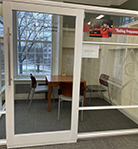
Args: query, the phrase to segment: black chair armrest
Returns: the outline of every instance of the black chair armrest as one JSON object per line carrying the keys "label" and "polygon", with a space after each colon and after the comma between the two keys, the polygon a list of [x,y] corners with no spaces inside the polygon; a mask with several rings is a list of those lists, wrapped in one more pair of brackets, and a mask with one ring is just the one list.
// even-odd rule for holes
{"label": "black chair armrest", "polygon": [[80,95],[83,96],[84,96],[84,91],[86,90],[85,85],[83,90],[82,88]]}
{"label": "black chair armrest", "polygon": [[62,89],[60,89],[60,85],[57,87],[58,91],[58,95],[61,95],[62,93]]}

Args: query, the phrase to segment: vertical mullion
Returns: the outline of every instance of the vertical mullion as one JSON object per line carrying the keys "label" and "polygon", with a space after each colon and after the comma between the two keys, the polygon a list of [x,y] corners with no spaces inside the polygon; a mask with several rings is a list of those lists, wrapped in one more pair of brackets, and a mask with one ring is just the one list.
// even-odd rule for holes
{"label": "vertical mullion", "polygon": [[[44,43],[41,45],[43,45],[42,49],[43,47],[43,75],[44,73]],[[44,32],[43,33],[44,35]],[[43,37],[44,37],[44,36],[43,35]]]}
{"label": "vertical mullion", "polygon": [[34,55],[34,67],[33,65],[34,69],[34,73],[36,76],[36,50],[35,48]]}
{"label": "vertical mullion", "polygon": [[1,49],[2,51],[1,46],[1,40],[0,43],[0,92],[2,88],[2,86],[1,81],[2,83],[1,78],[2,80],[1,75],[1,62],[2,64],[1,59]]}
{"label": "vertical mullion", "polygon": [[[1,91],[2,87],[2,83],[1,78],[2,80],[1,73],[1,49],[2,51],[1,46],[1,39],[0,41],[0,93]],[[2,109],[2,95],[0,94],[0,112]]]}
{"label": "vertical mullion", "polygon": [[[51,30],[51,40],[52,40],[51,43],[51,60],[50,67],[51,71],[50,69],[50,75],[52,72],[52,68],[53,64],[52,66],[53,60],[52,62],[53,58],[53,53],[52,55],[53,51],[53,43],[52,45],[53,41],[53,36],[52,35],[53,35]],[[53,14],[50,21],[51,23],[52,26],[53,20]]]}
{"label": "vertical mullion", "polygon": [[[26,76],[28,72],[28,66],[27,68],[28,64],[27,63],[29,62],[26,62]],[[27,50],[25,48],[26,58],[27,60]],[[25,37],[26,35],[26,40],[27,38],[27,29],[25,30],[26,34]],[[27,14],[25,18],[25,19],[27,25]],[[23,74],[22,73],[22,75],[23,75]]]}
{"label": "vertical mullion", "polygon": [[[44,43],[42,44],[43,54],[43,65],[42,63],[43,67],[43,75],[44,73]],[[43,28],[44,26],[44,13],[43,15]],[[44,40],[44,27],[43,29],[43,42]]]}
{"label": "vertical mullion", "polygon": [[[27,55],[27,53],[28,55],[27,50],[25,50],[26,60],[26,76],[28,72],[28,66]],[[26,34],[27,36],[27,31]]]}

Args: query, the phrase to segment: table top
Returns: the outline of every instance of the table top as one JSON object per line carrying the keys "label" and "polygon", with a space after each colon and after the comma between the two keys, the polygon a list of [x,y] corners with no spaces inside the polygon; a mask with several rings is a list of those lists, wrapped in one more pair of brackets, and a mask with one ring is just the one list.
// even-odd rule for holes
{"label": "table top", "polygon": [[[68,76],[70,75],[65,76],[59,75],[46,75],[47,81],[50,82],[73,82],[73,76],[72,75]],[[82,83],[87,82],[85,80],[82,79],[80,80]]]}

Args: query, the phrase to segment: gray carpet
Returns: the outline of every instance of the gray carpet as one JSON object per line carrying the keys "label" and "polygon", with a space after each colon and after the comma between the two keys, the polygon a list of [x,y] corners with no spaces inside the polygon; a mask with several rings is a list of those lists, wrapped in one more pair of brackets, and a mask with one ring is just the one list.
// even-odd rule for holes
{"label": "gray carpet", "polygon": [[[41,132],[54,131],[65,130],[69,130],[71,125],[71,104],[70,102],[66,102],[62,103],[60,121],[57,120],[57,102],[52,103],[52,107],[51,112],[47,112],[47,100],[34,100],[31,107],[30,112],[28,109],[28,104],[29,104],[26,100],[22,101],[16,101],[15,104],[15,133],[18,134],[28,133]],[[80,132],[90,132],[99,131],[112,130],[127,129],[138,128],[138,125],[131,120],[119,111],[117,110],[99,110],[97,111],[84,111],[84,120],[83,122],[79,121],[79,125],[78,130]],[[5,138],[5,116],[3,115],[0,120],[0,139]],[[93,106],[98,106],[109,105],[105,100],[98,98],[93,98],[91,104]]]}

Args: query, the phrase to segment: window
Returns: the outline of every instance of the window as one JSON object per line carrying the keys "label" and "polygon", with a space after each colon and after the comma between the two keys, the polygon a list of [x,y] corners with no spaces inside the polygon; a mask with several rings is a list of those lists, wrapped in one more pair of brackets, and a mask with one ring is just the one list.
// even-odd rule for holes
{"label": "window", "polygon": [[3,19],[0,15],[0,36],[4,37],[3,36]]}
{"label": "window", "polygon": [[27,75],[30,73],[37,74],[35,75],[51,74],[51,65],[52,45],[52,15],[50,14],[37,13],[29,12],[17,11],[17,45],[18,69],[18,75]]}
{"label": "window", "polygon": [[3,40],[0,41],[0,45],[1,59],[1,86],[2,88],[5,84],[5,74],[4,61],[4,45]]}
{"label": "window", "polygon": [[1,69],[0,71],[1,73],[1,89],[5,84],[5,74],[4,61],[4,48],[3,35],[3,19],[4,18],[0,17],[0,59],[1,59],[0,63],[1,67],[0,65]]}
{"label": "window", "polygon": [[115,49],[114,52],[114,60],[113,64],[114,62],[113,69],[113,77],[118,80],[122,81],[123,77],[123,68],[122,68],[125,55],[125,49]]}
{"label": "window", "polygon": [[[134,17],[120,17],[119,27],[120,26],[122,26],[132,22],[136,21],[136,18]],[[121,20],[121,18],[122,18],[122,19]]]}

